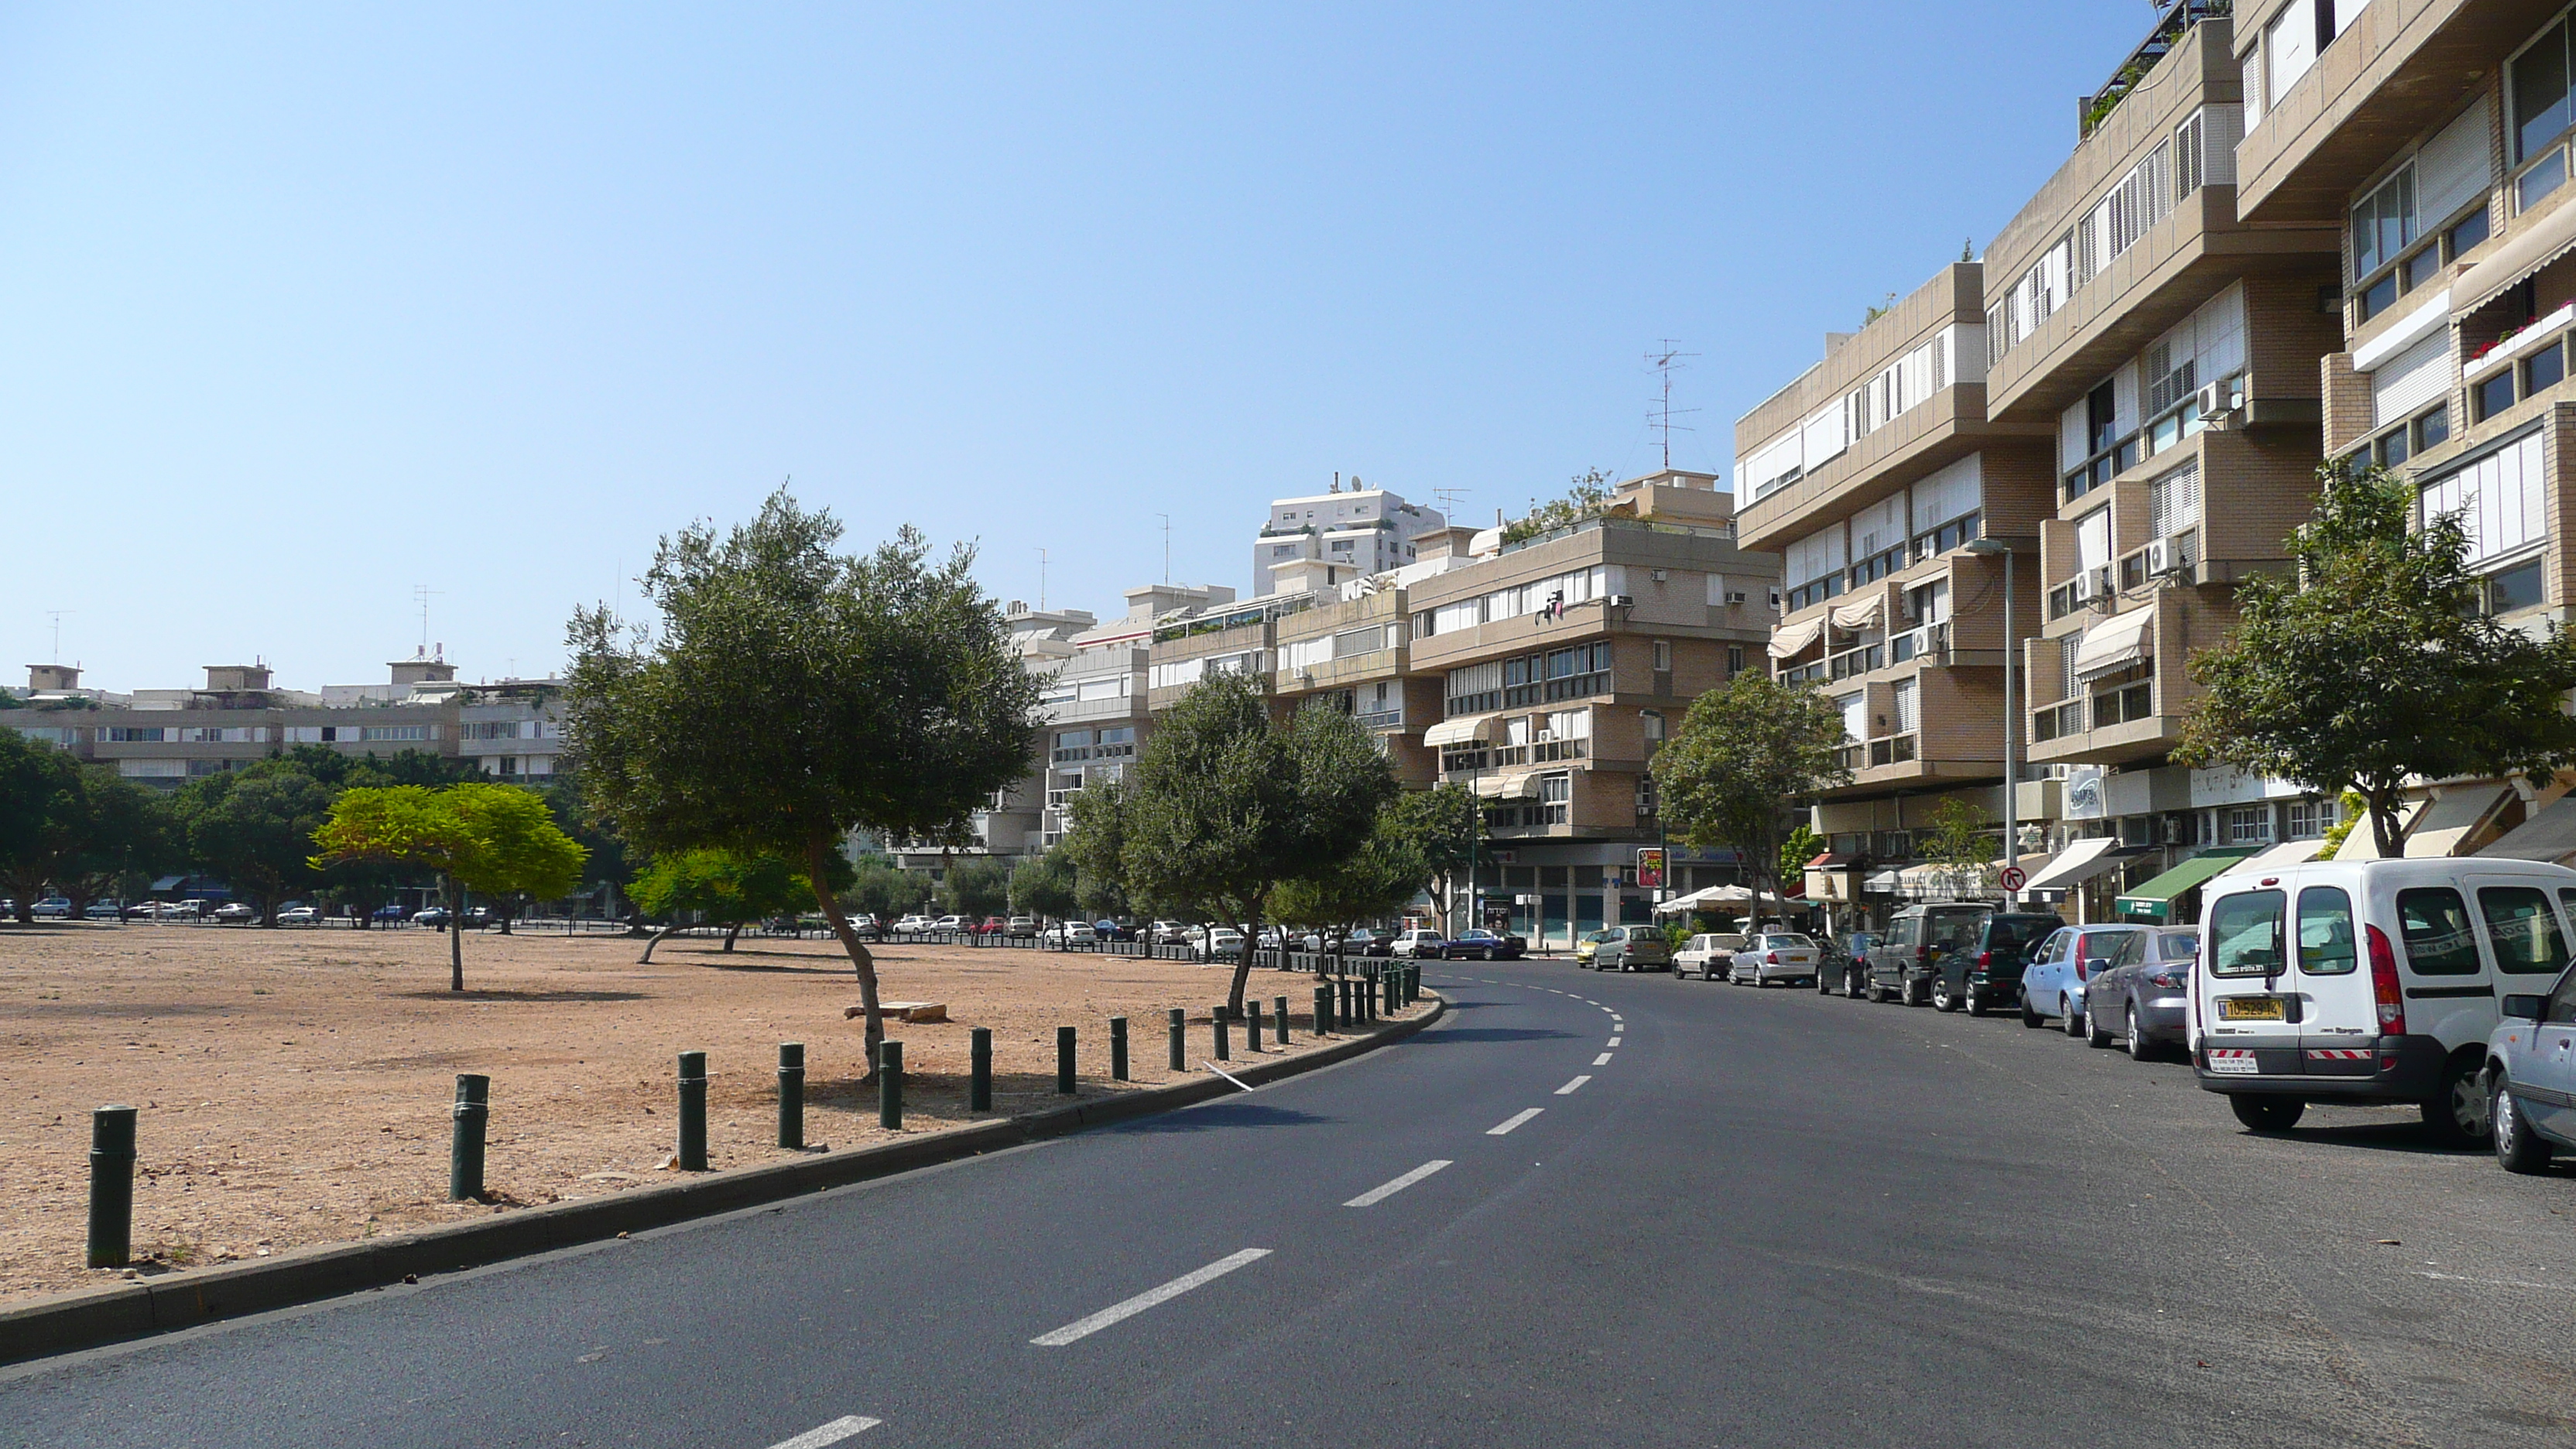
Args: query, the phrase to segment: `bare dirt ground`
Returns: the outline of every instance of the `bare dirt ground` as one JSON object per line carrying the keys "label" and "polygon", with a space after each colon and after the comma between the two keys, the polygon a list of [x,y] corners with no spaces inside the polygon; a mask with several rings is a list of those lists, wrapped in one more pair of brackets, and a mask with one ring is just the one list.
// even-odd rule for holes
{"label": "bare dirt ground", "polygon": [[[1210,1055],[1209,1010],[1224,999],[1229,967],[1028,950],[892,945],[876,952],[883,998],[946,1003],[948,1023],[888,1023],[906,1053],[906,1131],[879,1130],[874,1086],[864,1088],[855,976],[832,942],[746,939],[728,956],[711,940],[673,938],[639,967],[640,942],[619,937],[468,934],[465,994],[447,991],[447,938],[436,932],[83,923],[0,930],[0,1302],[108,1281],[83,1265],[90,1109],[115,1102],[140,1107],[135,1252],[157,1271],[239,1260],[672,1180],[677,1053],[708,1052],[710,1165],[720,1171],[793,1157],[775,1146],[777,1044],[807,1044],[807,1144],[841,1149],[1053,1107],[1056,1027],[1077,1027],[1082,1097],[1168,1082],[1167,1010],[1188,1009],[1192,1063]],[[492,1078],[486,1204],[446,1201],[454,1076],[479,1072]],[[1291,1052],[1311,1049],[1311,977],[1256,970],[1248,994],[1294,1007]],[[995,1032],[995,1113],[966,1111],[969,1029]],[[1109,1082],[1108,1018],[1131,1019],[1133,1084]]]}

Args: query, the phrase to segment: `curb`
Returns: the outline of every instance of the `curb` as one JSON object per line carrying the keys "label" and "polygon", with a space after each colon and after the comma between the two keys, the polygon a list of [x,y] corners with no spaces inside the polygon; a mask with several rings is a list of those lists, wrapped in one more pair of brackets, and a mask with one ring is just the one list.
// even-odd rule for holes
{"label": "curb", "polygon": [[[483,1219],[257,1262],[68,1293],[0,1311],[0,1366],[397,1284],[408,1277],[453,1272],[776,1202],[1178,1109],[1237,1094],[1225,1079],[1210,1076],[896,1142],[721,1173],[605,1197],[532,1208]],[[1430,1012],[1300,1056],[1247,1065],[1233,1075],[1255,1087],[1339,1063],[1414,1035],[1446,1015],[1446,999],[1425,987]]]}

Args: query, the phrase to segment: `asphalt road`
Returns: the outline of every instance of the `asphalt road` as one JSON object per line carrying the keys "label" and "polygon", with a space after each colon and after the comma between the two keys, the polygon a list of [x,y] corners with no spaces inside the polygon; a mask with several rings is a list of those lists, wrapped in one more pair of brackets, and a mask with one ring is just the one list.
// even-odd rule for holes
{"label": "asphalt road", "polygon": [[1434,1030],[1366,1058],[1202,1108],[638,1238],[0,1372],[0,1443],[50,1446],[637,1445],[716,1449],[1002,1445],[1625,1446],[2566,1445],[2576,1420],[2576,1173],[2517,1180],[2481,1156],[2426,1151],[2401,1113],[2318,1110],[2287,1139],[2253,1139],[2176,1064],[2144,1066],[2011,1020],[1533,963],[1431,967],[1457,1008]]}

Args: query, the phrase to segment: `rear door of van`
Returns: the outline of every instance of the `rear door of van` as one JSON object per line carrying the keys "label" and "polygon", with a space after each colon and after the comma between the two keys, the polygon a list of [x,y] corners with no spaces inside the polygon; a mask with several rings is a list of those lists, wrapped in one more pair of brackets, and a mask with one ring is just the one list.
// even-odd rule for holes
{"label": "rear door of van", "polygon": [[2351,878],[2326,872],[2290,873],[2296,953],[2295,974],[2290,986],[2297,1000],[2291,1013],[2299,1029],[2300,1070],[2310,1075],[2370,1078],[2375,1072],[2374,1052],[2379,1031],[2375,993],[2367,970],[2360,908],[2348,888]]}
{"label": "rear door of van", "polygon": [[2289,950],[2291,891],[2277,883],[2222,895],[2208,904],[2203,921],[2203,967],[2197,974],[2208,1073],[2216,1077],[2300,1074],[2302,1011]]}

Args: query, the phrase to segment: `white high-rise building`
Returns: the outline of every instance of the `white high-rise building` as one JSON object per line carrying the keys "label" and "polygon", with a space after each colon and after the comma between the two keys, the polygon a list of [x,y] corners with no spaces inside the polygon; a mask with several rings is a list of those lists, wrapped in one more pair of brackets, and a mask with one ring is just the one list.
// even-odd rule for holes
{"label": "white high-rise building", "polygon": [[1350,488],[1336,487],[1328,494],[1275,499],[1254,546],[1253,594],[1266,595],[1274,591],[1273,569],[1298,559],[1316,559],[1371,574],[1397,568],[1414,560],[1413,539],[1446,525],[1441,513],[1414,505],[1387,490],[1363,487],[1355,477]]}

